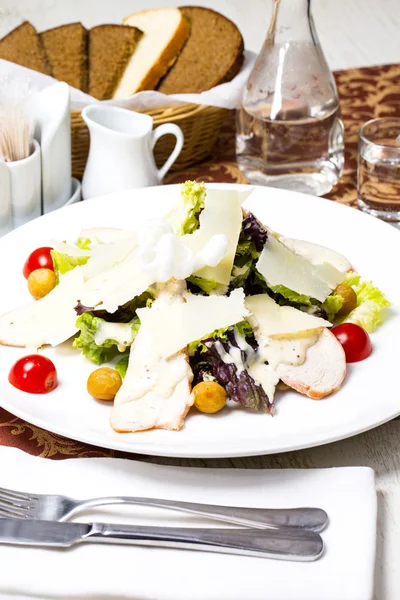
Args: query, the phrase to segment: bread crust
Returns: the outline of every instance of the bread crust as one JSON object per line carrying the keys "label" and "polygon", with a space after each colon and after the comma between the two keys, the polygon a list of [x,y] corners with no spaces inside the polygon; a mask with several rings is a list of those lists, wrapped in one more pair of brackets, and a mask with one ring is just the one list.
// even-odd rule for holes
{"label": "bread crust", "polygon": [[[174,36],[151,68],[145,75],[136,89],[132,89],[131,94],[146,90],[154,90],[157,86],[162,78],[176,61],[178,56],[189,37],[190,33],[190,25],[188,21],[181,12],[182,17]],[[129,24],[129,19],[138,15],[153,12],[156,10],[165,10],[163,9],[148,9],[131,14],[123,20],[123,24]]]}
{"label": "bread crust", "polygon": [[[24,21],[23,23],[12,30],[7,35],[0,39],[0,58],[4,59],[48,75],[51,75],[51,70],[49,66],[46,53],[40,37],[33,26],[29,21]],[[29,34],[34,36],[36,43],[36,48],[31,47],[29,52],[24,52],[26,44],[18,45],[17,51],[13,53],[12,43],[12,39],[19,31],[29,29]],[[10,46],[7,45],[11,42]]]}
{"label": "bread crust", "polygon": [[244,57],[243,53],[244,47],[244,42],[240,32],[236,25],[226,17],[218,12],[208,8],[193,6],[182,6],[180,9],[190,22],[191,13],[203,14],[215,19],[229,27],[232,33],[237,38],[237,48],[232,50],[230,60],[225,66],[223,71],[216,72],[212,69],[208,70],[209,76],[206,86],[200,81],[196,82],[195,78],[186,80],[179,85],[178,81],[188,76],[181,64],[186,60],[189,62],[197,62],[194,59],[194,54],[201,54],[201,49],[194,48],[195,41],[190,36],[187,45],[183,49],[178,59],[162,80],[157,89],[161,92],[166,94],[181,93],[199,93],[223,83],[231,81],[239,72],[243,63]]}

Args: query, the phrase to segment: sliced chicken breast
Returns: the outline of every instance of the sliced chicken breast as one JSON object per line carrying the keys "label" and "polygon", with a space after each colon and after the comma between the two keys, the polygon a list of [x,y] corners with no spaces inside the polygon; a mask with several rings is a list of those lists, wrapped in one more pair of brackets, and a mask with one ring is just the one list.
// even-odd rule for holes
{"label": "sliced chicken breast", "polygon": [[345,256],[329,248],[307,241],[290,238],[280,237],[280,241],[288,248],[297,254],[310,261],[314,265],[320,265],[324,263],[328,263],[340,271],[344,273],[352,270],[352,266]]}
{"label": "sliced chicken breast", "polygon": [[[191,395],[191,382],[193,378],[186,349],[179,352],[167,358],[162,358],[158,349],[157,340],[144,322],[131,348],[128,369],[123,383],[115,399],[110,421],[112,428],[119,432],[134,432],[156,428],[160,429],[179,430],[183,425],[185,417],[193,402]],[[151,307],[151,311],[172,303],[184,301],[185,282],[166,283],[162,288],[157,299]],[[163,335],[161,330],[158,335]]]}
{"label": "sliced chicken breast", "polygon": [[276,367],[276,371],[281,380],[287,385],[303,394],[315,399],[321,399],[336,391],[341,386],[346,374],[346,360],[342,345],[328,329],[324,328],[320,334],[315,344],[307,349],[306,358],[303,364],[299,365],[294,365],[281,363]]}

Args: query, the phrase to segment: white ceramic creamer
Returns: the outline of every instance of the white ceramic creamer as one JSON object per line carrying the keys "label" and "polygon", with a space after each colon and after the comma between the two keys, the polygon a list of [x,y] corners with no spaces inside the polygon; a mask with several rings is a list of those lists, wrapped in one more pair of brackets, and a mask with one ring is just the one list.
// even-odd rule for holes
{"label": "white ceramic creamer", "polygon": [[[82,116],[89,129],[90,135],[90,149],[82,183],[82,195],[83,199],[95,197],[123,190],[158,185],[177,158],[182,149],[184,138],[182,131],[177,125],[168,123],[161,125],[153,130],[153,121],[151,116],[112,106],[92,104],[83,109]],[[171,154],[163,166],[158,170],[154,158],[153,149],[158,139],[165,134],[173,134],[176,138],[176,144]]]}

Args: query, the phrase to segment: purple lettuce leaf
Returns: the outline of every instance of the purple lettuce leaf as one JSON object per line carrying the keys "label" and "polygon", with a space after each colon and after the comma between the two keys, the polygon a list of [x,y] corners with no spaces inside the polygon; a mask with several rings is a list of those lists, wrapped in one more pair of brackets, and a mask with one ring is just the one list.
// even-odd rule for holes
{"label": "purple lettuce leaf", "polygon": [[194,374],[194,385],[199,382],[212,379],[225,388],[228,398],[239,403],[244,407],[266,412],[273,415],[275,410],[274,403],[270,401],[262,386],[256,383],[246,369],[246,354],[242,349],[241,354],[243,366],[239,375],[237,367],[233,362],[228,364],[223,361],[218,350],[221,346],[226,353],[233,345],[238,347],[232,335],[230,341],[225,341],[218,339],[210,339],[203,342],[207,349],[206,351],[198,352],[191,358],[191,364]]}
{"label": "purple lettuce leaf", "polygon": [[242,227],[241,232],[239,238],[238,245],[245,242],[253,242],[255,249],[260,254],[266,242],[268,236],[267,231],[264,226],[260,223],[252,213],[248,213],[245,217],[242,222]]}

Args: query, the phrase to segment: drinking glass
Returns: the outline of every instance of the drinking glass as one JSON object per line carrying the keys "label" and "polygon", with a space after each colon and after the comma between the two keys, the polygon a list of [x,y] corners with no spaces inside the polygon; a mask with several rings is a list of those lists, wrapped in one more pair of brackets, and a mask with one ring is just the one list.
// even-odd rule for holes
{"label": "drinking glass", "polygon": [[400,118],[384,117],[370,120],[360,128],[358,148],[359,152],[358,159],[358,205],[360,209],[372,215],[393,223],[400,224]]}

